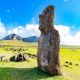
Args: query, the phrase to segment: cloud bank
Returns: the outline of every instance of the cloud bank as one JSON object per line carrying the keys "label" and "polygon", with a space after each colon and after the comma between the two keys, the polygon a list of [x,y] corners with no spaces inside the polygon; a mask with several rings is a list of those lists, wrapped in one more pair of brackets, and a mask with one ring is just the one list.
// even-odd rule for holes
{"label": "cloud bank", "polygon": [[[36,36],[39,36],[40,35],[40,31],[38,29],[39,25],[37,24],[28,24],[25,26],[19,26],[13,29],[7,30],[6,29],[3,23],[1,21],[0,23],[0,39],[10,34],[14,34],[13,33],[20,35],[22,37]],[[58,30],[60,35],[61,45],[80,45],[80,31],[78,31],[74,34],[76,35],[71,35],[70,32],[71,34],[71,30],[69,26],[59,25],[54,25],[54,27]]]}

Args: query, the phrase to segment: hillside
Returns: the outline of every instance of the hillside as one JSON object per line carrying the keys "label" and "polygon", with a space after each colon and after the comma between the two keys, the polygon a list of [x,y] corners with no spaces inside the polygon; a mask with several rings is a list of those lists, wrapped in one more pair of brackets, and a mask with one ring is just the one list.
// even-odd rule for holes
{"label": "hillside", "polygon": [[18,40],[23,41],[23,39],[19,36],[15,34],[11,34],[7,36],[2,39],[3,40]]}
{"label": "hillside", "polygon": [[17,40],[0,40],[0,47],[1,45],[4,46],[30,46],[34,45],[37,46],[37,43],[35,42],[33,42],[33,44],[30,43]]}
{"label": "hillside", "polygon": [[[3,61],[0,61],[0,80],[7,80],[5,79],[10,80],[80,80],[80,48],[67,46],[61,46],[60,51],[60,58],[61,70],[63,75],[61,76],[53,76],[45,73],[39,69],[37,67],[37,58],[30,58],[29,61],[20,62],[16,62],[6,61],[4,60],[9,60],[12,55],[13,57],[13,55],[18,53],[19,52],[13,50],[18,50],[20,48],[25,50],[21,52],[23,53],[27,53],[35,55],[37,55],[37,43],[26,43],[21,41],[15,40],[2,40],[4,41],[0,41],[0,56],[6,56],[3,59]],[[2,45],[4,46],[1,46]]]}
{"label": "hillside", "polygon": [[38,40],[39,38],[35,36],[30,36],[32,37],[24,38],[23,37],[23,41],[26,42],[38,42]]}
{"label": "hillside", "polygon": [[38,42],[38,40],[39,38],[35,36],[31,36],[29,37],[23,38],[20,36],[16,34],[11,34],[7,36],[6,36],[0,40],[17,40],[25,42]]}

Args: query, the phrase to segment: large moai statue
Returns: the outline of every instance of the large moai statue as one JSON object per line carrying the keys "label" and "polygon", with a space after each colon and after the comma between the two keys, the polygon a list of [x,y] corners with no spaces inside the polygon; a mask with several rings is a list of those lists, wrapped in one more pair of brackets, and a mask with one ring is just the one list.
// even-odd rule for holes
{"label": "large moai statue", "polygon": [[39,29],[41,32],[41,33],[38,44],[38,50],[37,57],[38,67],[45,72],[46,72],[50,74],[57,75],[61,75],[60,66],[59,53],[60,47],[59,49],[60,43],[60,37],[58,31],[55,29],[53,25],[54,25],[54,19],[53,21],[54,17],[54,6],[50,5],[52,6],[47,6],[49,7],[45,8],[41,15],[39,15]]}

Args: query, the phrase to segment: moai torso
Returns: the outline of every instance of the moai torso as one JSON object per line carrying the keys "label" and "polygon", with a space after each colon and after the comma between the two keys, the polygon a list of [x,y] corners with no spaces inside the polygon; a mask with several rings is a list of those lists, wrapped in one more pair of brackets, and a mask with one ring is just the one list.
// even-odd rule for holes
{"label": "moai torso", "polygon": [[61,74],[60,69],[59,53],[59,47],[60,39],[58,31],[54,29],[56,28],[53,27],[53,23],[54,11],[54,7],[52,6],[48,6],[39,17],[40,21],[39,22],[39,29],[41,32],[41,33],[38,44],[38,52],[37,59],[39,68],[44,71],[51,74],[57,74],[55,75],[60,74]]}

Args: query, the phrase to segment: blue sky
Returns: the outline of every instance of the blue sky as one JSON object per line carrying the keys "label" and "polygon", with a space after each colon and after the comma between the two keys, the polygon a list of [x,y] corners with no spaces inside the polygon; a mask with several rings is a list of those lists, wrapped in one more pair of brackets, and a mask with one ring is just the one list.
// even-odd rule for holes
{"label": "blue sky", "polygon": [[46,6],[50,5],[54,5],[55,7],[55,24],[59,24],[59,25],[61,24],[71,26],[75,26],[73,27],[78,28],[80,25],[80,6],[79,2],[80,4],[80,0],[0,0],[0,16],[1,20],[7,27],[11,27],[12,25],[16,26],[17,25],[25,25],[32,22],[32,18],[34,18],[35,23],[38,23],[38,16]]}
{"label": "blue sky", "polygon": [[[47,7],[49,5],[54,5],[55,7],[55,13],[54,22],[56,29],[58,29],[60,33],[61,39],[61,43],[66,44],[73,44],[73,42],[76,46],[76,44],[80,44],[79,41],[80,43],[80,36],[79,38],[80,32],[80,0],[0,0],[0,38],[1,38],[9,34],[14,33],[21,35],[22,37],[33,36],[33,35],[38,36],[40,35],[40,33],[38,29],[38,23],[39,19],[38,18],[39,14],[41,14],[45,7]],[[79,43],[74,43],[76,38],[76,42],[77,42]]]}

